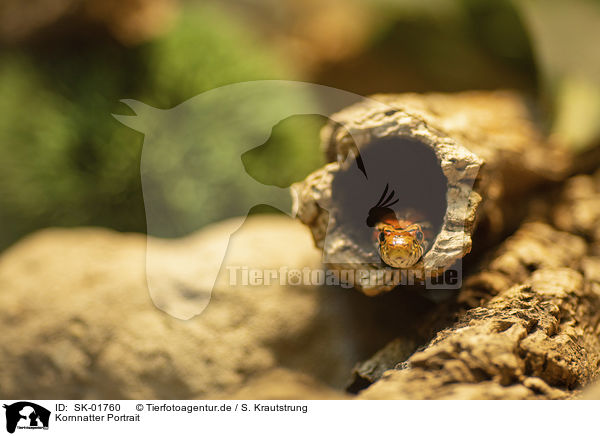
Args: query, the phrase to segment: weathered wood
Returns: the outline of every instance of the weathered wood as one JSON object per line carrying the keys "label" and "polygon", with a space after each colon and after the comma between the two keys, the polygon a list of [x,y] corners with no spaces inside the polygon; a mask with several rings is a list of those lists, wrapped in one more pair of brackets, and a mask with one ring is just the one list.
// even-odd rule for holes
{"label": "weathered wood", "polygon": [[[600,171],[594,176],[577,176],[569,179],[554,201],[546,203],[549,223],[527,222],[501,246],[480,271],[469,277],[455,300],[441,306],[437,311],[438,320],[425,320],[418,328],[434,328],[450,317],[459,316],[458,321],[438,333],[430,343],[405,361],[402,353],[387,354],[385,362],[392,362],[382,377],[360,395],[367,398],[569,398],[600,375],[600,234]],[[355,378],[368,379],[359,368],[377,365],[382,374],[379,353],[359,367]]]}

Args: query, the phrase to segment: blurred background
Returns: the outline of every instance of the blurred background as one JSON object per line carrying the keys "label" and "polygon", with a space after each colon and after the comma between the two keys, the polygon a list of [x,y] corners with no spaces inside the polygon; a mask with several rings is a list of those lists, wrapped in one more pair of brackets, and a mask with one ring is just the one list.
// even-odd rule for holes
{"label": "blurred background", "polygon": [[[143,135],[119,123],[111,113],[130,114],[119,99],[134,98],[159,108],[170,108],[206,90],[231,83],[261,79],[301,80],[331,86],[364,95],[379,92],[419,92],[509,88],[531,96],[544,129],[568,146],[583,148],[597,140],[600,115],[600,0],[323,0],[198,0],[1,0],[0,11],[0,251],[35,229],[50,226],[103,226],[123,231],[145,232],[146,227],[139,169]],[[318,147],[318,132],[325,120],[317,116],[294,116],[278,124],[268,142],[242,156],[246,169],[259,181],[284,187],[300,180],[323,163]],[[197,227],[231,215],[231,194],[224,183],[219,189],[197,186],[215,207],[206,211]],[[163,201],[165,209],[181,215],[198,203],[197,190],[189,189]],[[254,213],[277,212],[260,206],[253,209]],[[181,180],[182,185],[193,184],[195,180]],[[222,153],[223,165],[230,157]]]}

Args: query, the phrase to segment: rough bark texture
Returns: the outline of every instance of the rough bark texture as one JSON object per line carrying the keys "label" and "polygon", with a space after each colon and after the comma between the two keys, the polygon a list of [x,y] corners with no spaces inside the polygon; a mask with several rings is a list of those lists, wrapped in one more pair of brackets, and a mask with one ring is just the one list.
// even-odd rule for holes
{"label": "rough bark texture", "polygon": [[[297,214],[301,221],[310,227],[317,246],[323,249],[325,262],[333,268],[368,269],[371,275],[388,267],[382,264],[370,241],[356,236],[363,220],[349,221],[348,216],[354,214],[367,216],[384,183],[390,183],[402,199],[421,189],[415,200],[433,222],[439,221],[432,245],[415,268],[432,275],[438,275],[471,251],[473,233],[477,222],[484,222],[486,238],[499,235],[521,217],[521,208],[515,206],[517,199],[541,184],[566,178],[574,160],[569,152],[543,139],[524,100],[516,95],[504,92],[471,92],[451,95],[440,94],[418,95],[376,95],[371,99],[350,107],[333,116],[334,120],[322,131],[322,142],[329,164],[309,176],[305,181],[295,185]],[[361,175],[347,176],[353,172],[357,174],[353,151],[356,146],[364,162],[365,172],[364,185],[374,185],[364,189],[356,181],[336,188],[342,179],[358,179]],[[356,277],[357,286],[370,296],[390,289],[394,286],[375,285]],[[444,174],[443,196],[434,196],[436,188],[425,187],[435,176],[436,167]],[[431,163],[426,155],[414,150],[424,146],[433,152]],[[419,168],[412,179],[402,179],[402,173],[410,172],[411,168]],[[344,194],[352,199],[344,204]]]}
{"label": "rough bark texture", "polygon": [[[569,398],[600,374],[600,259],[598,250],[600,239],[600,171],[594,176],[578,176],[569,180],[558,197],[557,206],[547,202],[538,217],[549,215],[548,222],[527,222],[497,250],[479,271],[468,278],[456,299],[439,307],[433,317],[418,327],[433,330],[450,317],[458,316],[458,321],[439,332],[429,344],[406,360],[402,352],[390,355],[398,346],[388,346],[386,359],[382,360],[379,352],[356,369],[354,384],[377,381],[359,394],[361,398],[478,398],[482,399]],[[380,377],[361,368],[378,366],[380,374],[386,361],[390,369]]]}

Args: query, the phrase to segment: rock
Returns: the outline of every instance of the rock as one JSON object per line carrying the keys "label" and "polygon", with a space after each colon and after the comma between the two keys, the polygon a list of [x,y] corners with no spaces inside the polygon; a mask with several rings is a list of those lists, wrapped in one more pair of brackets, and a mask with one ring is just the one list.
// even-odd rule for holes
{"label": "rock", "polygon": [[305,374],[300,373],[280,368],[275,369],[260,375],[238,390],[232,393],[227,394],[224,398],[240,400],[315,400],[338,399],[349,399],[351,397],[329,387]]}
{"label": "rock", "polygon": [[[364,304],[365,297],[353,290],[291,285],[247,286],[228,284],[229,272],[222,268],[209,304],[202,314],[188,321],[172,318],[153,305],[146,286],[145,263],[146,237],[138,234],[124,234],[102,229],[46,229],[28,237],[4,253],[0,259],[0,324],[4,331],[0,349],[0,396],[7,398],[116,399],[213,397],[237,391],[239,396],[251,396],[250,387],[238,390],[256,375],[280,368],[296,371],[330,386],[342,388],[356,362],[389,340],[385,332],[377,337],[377,313]],[[251,216],[232,237],[226,262],[230,265],[277,269],[282,266],[290,268],[319,267],[320,257],[306,228],[285,216]],[[204,258],[193,258],[207,268],[219,267],[210,259],[211,243],[218,243],[231,226],[239,225],[239,218],[207,228],[185,239],[165,241],[165,274],[177,274],[177,267],[170,258],[176,250],[179,255],[203,253]],[[197,298],[193,274],[186,276],[184,289],[172,292],[177,301],[164,304],[185,304],[185,297]],[[262,378],[253,382],[261,396],[292,395],[292,391],[266,389]],[[195,268],[195,273],[200,280],[203,268]],[[289,385],[306,384],[304,378]],[[189,271],[185,263],[180,268]]]}

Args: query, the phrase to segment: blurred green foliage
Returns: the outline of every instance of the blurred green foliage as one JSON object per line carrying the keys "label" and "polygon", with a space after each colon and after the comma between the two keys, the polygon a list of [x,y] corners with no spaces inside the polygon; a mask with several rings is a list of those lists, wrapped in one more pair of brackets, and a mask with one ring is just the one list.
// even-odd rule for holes
{"label": "blurred green foliage", "polygon": [[[230,83],[260,79],[291,78],[294,74],[270,50],[251,37],[252,33],[229,16],[211,7],[196,6],[184,12],[174,28],[163,37],[136,48],[126,48],[106,41],[84,40],[63,41],[55,46],[2,53],[0,63],[0,219],[3,225],[0,235],[0,249],[28,232],[45,226],[100,225],[126,231],[145,231],[145,218],[140,179],[139,165],[143,135],[124,126],[112,117],[110,113],[126,113],[119,101],[123,98],[133,98],[161,108],[168,108],[209,89]],[[268,144],[244,155],[244,163],[250,173],[262,182],[284,186],[301,179],[320,164],[318,137],[321,120],[303,117],[285,121],[278,126]],[[177,196],[165,196],[162,207],[176,214],[186,214],[186,206],[209,200],[215,212],[192,216],[197,227],[235,212],[230,195],[226,191],[197,187],[179,192]],[[225,165],[232,157],[224,150],[216,149],[214,159]],[[185,156],[175,156],[171,165],[184,165]],[[218,175],[221,168],[214,166],[208,169]]]}
{"label": "blurred green foliage", "polygon": [[[169,109],[205,91],[229,84],[260,79],[306,80],[366,95],[375,92],[436,91],[511,88],[533,95],[545,87],[554,119],[553,132],[584,146],[598,134],[598,56],[594,56],[598,0],[579,0],[575,2],[502,0],[368,0],[370,17],[355,17],[366,29],[364,46],[346,57],[307,68],[285,48],[300,47],[316,53],[321,47],[302,39],[302,14],[294,15],[295,7],[320,8],[315,4],[290,1],[261,8],[236,0],[186,4],[173,28],[161,37],[135,47],[123,47],[105,34],[76,30],[74,34],[59,30],[49,38],[4,50],[0,55],[0,217],[2,224],[0,250],[32,230],[49,226],[99,225],[126,231],[146,231],[146,220],[139,169],[144,136],[118,122],[111,114],[132,114],[119,100],[131,98],[162,109]],[[182,223],[181,234],[222,218],[245,213],[235,196],[254,201],[261,199],[261,191],[229,164],[239,158],[247,170],[257,181],[282,187],[301,179],[322,163],[318,145],[318,131],[324,120],[316,116],[293,116],[275,126],[267,143],[241,155],[235,147],[201,144],[197,148],[190,135],[182,134],[177,152],[153,156],[151,170],[170,176],[156,179],[156,207]],[[191,158],[200,163],[204,175],[215,183],[204,187],[191,173]],[[224,141],[234,144],[246,132],[231,132]],[[268,206],[252,210],[274,212]],[[251,10],[245,18],[235,12]]]}

